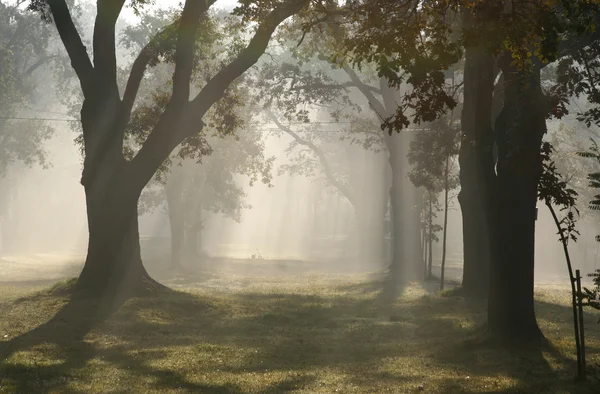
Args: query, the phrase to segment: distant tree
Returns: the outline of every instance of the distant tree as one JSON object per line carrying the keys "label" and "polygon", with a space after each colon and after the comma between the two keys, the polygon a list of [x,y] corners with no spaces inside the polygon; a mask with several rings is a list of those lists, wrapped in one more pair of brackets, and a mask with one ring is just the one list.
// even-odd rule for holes
{"label": "distant tree", "polygon": [[[247,42],[234,42],[235,49],[231,55],[222,59],[223,65],[206,78],[203,84],[194,95],[191,83],[199,57],[204,53],[197,50],[197,35],[202,24],[206,22],[207,12],[214,2],[186,1],[174,21],[154,35],[134,59],[123,94],[119,93],[119,75],[116,61],[115,24],[124,6],[125,0],[98,0],[92,47],[93,63],[73,22],[71,11],[65,0],[32,0],[29,7],[40,12],[45,20],[52,21],[57,28],[79,80],[84,99],[81,114],[85,157],[82,181],[86,194],[89,234],[88,255],[77,285],[78,290],[88,290],[95,294],[111,296],[121,292],[128,293],[140,290],[158,288],[157,283],[149,277],[141,262],[138,226],[138,200],[142,190],[178,146],[196,148],[205,144],[199,133],[204,127],[203,118],[211,108],[216,111],[230,107],[228,100],[232,100],[231,84],[256,62],[265,50],[275,29],[286,19],[308,6],[308,1],[302,0],[277,3],[264,3],[242,2],[233,13],[241,16],[242,27],[253,23],[253,33]],[[152,107],[158,112],[141,136],[147,136],[137,152],[124,152],[125,138],[141,83],[148,68],[162,62],[172,63],[172,86],[156,98],[165,105]],[[133,7],[143,7],[147,1],[132,2]]]}
{"label": "distant tree", "polygon": [[427,225],[429,229],[429,250],[428,277],[432,276],[432,249],[431,245],[433,229],[433,206],[437,204],[431,200],[437,200],[438,193],[443,192],[443,211],[444,217],[442,229],[443,233],[441,267],[441,290],[444,285],[444,272],[446,255],[447,224],[449,200],[449,192],[457,187],[459,183],[458,175],[454,169],[459,147],[459,124],[450,116],[445,116],[431,123],[428,130],[421,131],[412,142],[408,157],[413,168],[408,175],[415,186],[426,188],[429,201],[429,219]]}
{"label": "distant tree", "polygon": [[0,2],[0,179],[2,183],[0,195],[0,218],[2,225],[2,247],[5,252],[13,247],[17,235],[15,225],[14,210],[11,205],[15,183],[9,173],[19,164],[27,166],[38,164],[45,168],[49,165],[46,148],[46,141],[52,137],[54,130],[45,120],[33,121],[28,118],[52,118],[51,94],[47,94],[50,86],[66,76],[56,72],[66,58],[59,53],[57,37],[51,27],[41,21],[35,16],[23,9],[21,1]]}
{"label": "distant tree", "polygon": [[[352,2],[348,9],[358,33],[347,38],[345,58],[352,62],[376,61],[378,72],[397,84],[410,80],[413,88],[388,124],[398,129],[406,126],[410,114],[417,121],[432,120],[457,104],[443,89],[443,72],[465,55],[461,148],[459,158],[461,169],[461,191],[459,197],[462,209],[465,259],[463,285],[480,296],[488,295],[488,325],[491,335],[511,341],[536,340],[542,336],[535,318],[533,294],[535,208],[538,184],[542,171],[541,147],[547,118],[561,115],[561,98],[542,89],[540,71],[546,64],[568,55],[573,49],[589,46],[599,36],[594,27],[599,15],[596,2],[569,1],[558,6],[545,2],[481,2],[461,1],[420,3],[390,0],[374,4],[367,1]],[[500,73],[501,82],[497,94],[503,98],[497,113],[494,107],[494,87]],[[403,40],[396,39],[398,30],[403,32]]]}
{"label": "distant tree", "polygon": [[208,138],[211,148],[220,153],[204,156],[200,161],[185,159],[175,159],[164,174],[160,173],[146,188],[142,194],[140,203],[144,210],[140,214],[153,211],[160,207],[166,208],[169,219],[171,235],[171,269],[180,270],[184,262],[193,265],[202,265],[202,252],[201,233],[205,228],[208,213],[216,214],[238,222],[242,221],[243,211],[252,207],[246,202],[246,194],[239,178],[239,174],[248,177],[251,186],[257,181],[270,185],[273,158],[264,156],[264,142],[261,134],[255,131],[245,130],[238,137],[230,136]]}
{"label": "distant tree", "polygon": [[365,182],[378,183],[364,175],[370,174],[371,165],[377,165],[375,160],[365,163],[358,159],[362,149],[367,149],[374,154],[384,149],[382,139],[365,148],[366,138],[362,131],[349,131],[357,127],[371,127],[371,131],[377,133],[378,129],[376,124],[367,125],[357,122],[348,124],[328,124],[328,126],[337,126],[335,129],[313,122],[303,124],[287,122],[283,119],[279,119],[274,112],[269,111],[267,119],[276,124],[278,130],[292,138],[286,151],[289,162],[280,166],[280,174],[300,175],[317,178],[351,205],[354,212],[355,227],[356,232],[351,234],[352,239],[357,239],[353,244],[356,257],[363,262],[383,259],[383,210],[379,211],[381,215],[373,214],[378,211],[374,203],[377,196],[377,191],[371,194],[364,194]]}
{"label": "distant tree", "polygon": [[[197,135],[197,143],[182,146],[165,161],[150,184],[144,189],[140,203],[146,213],[166,204],[171,229],[171,268],[177,270],[182,269],[182,260],[200,262],[199,238],[205,222],[207,212],[217,213],[240,222],[243,209],[251,207],[244,202],[245,192],[237,179],[237,175],[249,176],[251,185],[258,179],[269,185],[273,158],[264,157],[264,142],[258,129],[249,123],[256,117],[255,110],[248,99],[242,92],[249,90],[244,78],[239,78],[230,88],[229,99],[218,105],[205,116],[208,123]],[[203,53],[197,64],[191,81],[193,89],[199,89],[206,79],[216,72],[223,57],[228,56],[227,41],[241,40],[243,32],[236,26],[239,21],[222,12],[211,12],[202,24],[197,39],[197,46]],[[140,104],[133,112],[130,124],[126,131],[126,154],[132,156],[144,142],[152,125],[158,121],[157,116],[165,110],[164,87],[169,86],[170,64],[156,64],[148,77],[152,82],[150,88],[139,92],[137,97]],[[176,17],[176,10],[163,10],[157,14],[144,10],[140,12],[140,23],[126,27],[121,41],[128,49],[142,49],[144,45],[143,38],[151,31],[160,30]]]}
{"label": "distant tree", "polygon": [[[411,134],[407,133],[396,135],[387,132],[387,126],[380,127],[396,111],[401,94],[399,85],[391,86],[385,75],[378,75],[366,64],[361,68],[337,60],[334,55],[340,50],[340,45],[351,33],[346,28],[345,11],[329,2],[323,11],[327,17],[320,19],[308,14],[297,23],[306,30],[301,35],[298,29],[283,35],[281,40],[292,58],[266,65],[259,83],[267,87],[272,94],[265,96],[270,99],[268,104],[278,109],[288,120],[307,121],[308,107],[328,107],[330,119],[353,123],[352,129],[347,129],[347,140],[367,148],[387,152],[391,184],[385,185],[391,213],[392,255],[390,270],[392,281],[405,280],[416,275],[420,250],[418,192],[406,179],[409,167],[406,157]],[[389,204],[378,204],[385,208]]]}
{"label": "distant tree", "polygon": [[[587,304],[595,309],[600,310],[600,268],[594,272],[589,274],[593,281],[595,287],[591,289],[585,287],[583,296]],[[592,140],[591,146],[587,151],[578,153],[580,156],[594,160],[600,164],[600,149],[596,141]],[[592,189],[597,191],[600,187],[600,172],[594,172],[589,174],[588,173],[589,187]],[[589,203],[589,208],[595,211],[600,210],[600,194],[596,194],[593,199]],[[596,235],[596,241],[600,242],[600,235]]]}

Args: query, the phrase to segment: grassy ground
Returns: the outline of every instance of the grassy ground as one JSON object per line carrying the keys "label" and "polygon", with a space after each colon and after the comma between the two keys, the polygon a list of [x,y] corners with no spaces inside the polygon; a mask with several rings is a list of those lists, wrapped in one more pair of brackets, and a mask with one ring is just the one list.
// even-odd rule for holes
{"label": "grassy ground", "polygon": [[[377,283],[364,275],[322,276],[219,278],[208,281],[200,288],[174,291],[159,298],[131,299],[115,314],[105,320],[98,319],[89,300],[70,300],[66,285],[27,294],[15,288],[3,288],[0,294],[0,392],[13,393],[147,393],[151,392],[262,393],[510,393],[600,393],[600,382],[581,384],[574,381],[575,368],[568,293],[554,289],[538,289],[537,313],[542,329],[553,345],[542,350],[511,351],[489,345],[470,345],[465,340],[477,334],[477,328],[485,319],[485,304],[451,296],[430,295],[421,285],[408,286],[403,297],[392,302],[381,299]],[[587,320],[588,363],[600,363],[600,326],[591,314]]]}

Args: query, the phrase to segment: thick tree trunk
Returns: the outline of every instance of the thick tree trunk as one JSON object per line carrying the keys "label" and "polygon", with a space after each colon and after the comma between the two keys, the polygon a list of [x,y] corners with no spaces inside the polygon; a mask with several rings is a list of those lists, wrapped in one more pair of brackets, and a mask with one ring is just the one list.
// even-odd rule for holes
{"label": "thick tree trunk", "polygon": [[491,113],[494,76],[494,59],[481,48],[467,48],[464,75],[464,103],[461,122],[462,126],[462,135],[459,156],[461,189],[459,196],[463,222],[463,290],[468,295],[482,297],[488,296],[489,280],[489,267],[492,256],[493,222],[494,207],[493,202],[495,175],[493,153],[493,135],[491,127]]}
{"label": "thick tree trunk", "polygon": [[389,157],[389,162],[391,169],[391,180],[390,195],[393,241],[391,272],[397,283],[406,283],[420,277],[421,267],[421,250],[420,219],[418,190],[409,180],[407,176],[409,165],[406,156],[411,137],[408,131],[388,137]]}
{"label": "thick tree trunk", "polygon": [[99,88],[94,96],[85,99],[81,113],[82,125],[85,141],[85,158],[81,182],[84,187],[86,196],[89,237],[87,258],[77,284],[77,291],[109,299],[119,299],[126,298],[137,293],[156,290],[163,287],[148,275],[142,263],[140,249],[138,222],[138,201],[142,190],[147,182],[143,175],[136,172],[131,162],[125,160],[122,152],[125,123],[118,109],[119,102],[117,87],[104,90]]}
{"label": "thick tree trunk", "polygon": [[141,190],[125,190],[115,185],[102,196],[87,186],[86,195],[89,235],[88,253],[84,267],[80,275],[77,285],[78,290],[89,292],[95,296],[125,298],[140,291],[153,290],[160,286],[149,276],[142,264],[139,239],[137,202]]}
{"label": "thick tree trunk", "polygon": [[488,305],[488,323],[490,330],[495,336],[512,341],[532,341],[541,337],[534,311],[534,272],[535,222],[538,184],[542,171],[542,163],[540,149],[543,136],[546,131],[544,100],[540,85],[540,65],[534,64],[534,71],[517,71],[510,66],[508,56],[501,63],[504,75],[505,103],[502,111],[496,122],[496,129],[498,152],[498,209],[497,256],[492,260],[490,290]]}

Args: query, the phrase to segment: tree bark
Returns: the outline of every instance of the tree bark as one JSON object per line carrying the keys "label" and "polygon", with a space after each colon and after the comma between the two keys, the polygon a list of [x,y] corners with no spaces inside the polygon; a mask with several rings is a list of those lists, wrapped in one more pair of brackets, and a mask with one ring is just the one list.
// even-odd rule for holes
{"label": "tree bark", "polygon": [[168,178],[165,187],[171,238],[171,254],[170,269],[176,271],[182,269],[182,259],[185,240],[185,215],[182,198],[181,181],[181,174],[176,173],[177,169],[174,168]]}
{"label": "tree bark", "polygon": [[445,272],[446,254],[447,232],[448,212],[448,208],[449,200],[448,202],[449,184],[449,162],[450,158],[448,155],[446,158],[444,177],[444,217],[443,228],[442,251],[441,267],[440,280],[440,290],[444,290]]}
{"label": "tree bark", "polygon": [[387,137],[387,143],[389,151],[389,162],[391,169],[390,201],[392,214],[392,262],[390,272],[398,283],[406,283],[421,276],[421,258],[420,213],[418,207],[418,190],[408,179],[407,174],[409,170],[407,155],[408,148],[412,137],[407,130]]}
{"label": "tree bark", "polygon": [[461,144],[459,154],[461,190],[458,197],[461,208],[463,224],[463,280],[462,284],[465,294],[478,297],[487,297],[489,287],[489,267],[492,256],[493,222],[494,208],[493,201],[495,177],[493,150],[493,135],[491,127],[491,113],[494,76],[494,59],[481,48],[466,48],[466,56],[464,76],[464,102],[461,123],[462,127]]}
{"label": "tree bark", "polygon": [[431,279],[433,276],[432,268],[433,260],[433,193],[429,191],[428,195],[429,199],[428,222],[429,235],[428,236],[428,246],[429,250],[428,261],[428,279]]}
{"label": "tree bark", "polygon": [[497,256],[492,261],[490,276],[490,290],[488,304],[488,326],[494,336],[512,341],[532,341],[542,336],[536,321],[534,306],[534,271],[535,225],[538,183],[542,172],[541,143],[546,130],[544,103],[545,99],[541,91],[540,76],[541,65],[535,61],[531,71],[519,71],[511,66],[509,55],[505,55],[500,63],[504,76],[505,104],[496,122],[496,138],[498,149],[497,177],[498,181],[497,220]]}
{"label": "tree bark", "polygon": [[84,267],[79,277],[76,289],[98,296],[113,298],[126,298],[131,295],[149,290],[155,290],[162,287],[149,276],[142,263],[140,251],[137,203],[141,190],[124,187],[126,181],[130,180],[130,176],[121,176],[121,182],[114,181],[109,184],[105,192],[101,193],[92,185],[85,186],[89,235],[88,252]]}

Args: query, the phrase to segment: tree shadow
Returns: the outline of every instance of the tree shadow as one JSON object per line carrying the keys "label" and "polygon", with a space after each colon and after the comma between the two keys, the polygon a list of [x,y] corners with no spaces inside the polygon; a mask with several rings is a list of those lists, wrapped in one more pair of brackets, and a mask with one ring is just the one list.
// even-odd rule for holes
{"label": "tree shadow", "polygon": [[[491,345],[469,347],[464,339],[477,333],[477,328],[485,319],[485,309],[474,301],[457,297],[435,297],[429,296],[397,299],[392,302],[380,298],[381,282],[341,284],[326,294],[273,291],[268,289],[216,294],[169,291],[157,297],[140,297],[104,310],[92,300],[70,297],[54,317],[33,330],[0,345],[0,372],[15,392],[32,392],[58,388],[63,392],[76,392],[71,383],[100,361],[107,371],[124,371],[129,382],[149,380],[144,387],[159,391],[180,390],[193,392],[248,393],[244,382],[257,376],[277,380],[272,384],[261,388],[259,392],[272,393],[288,392],[300,388],[311,391],[316,383],[315,371],[337,371],[344,374],[346,381],[359,387],[408,386],[418,388],[423,380],[431,379],[425,366],[482,377],[499,376],[517,381],[517,387],[530,387],[535,380],[560,379],[544,355],[553,352],[549,348],[514,350]],[[456,386],[459,376],[455,379],[435,378],[442,392],[464,392],[464,386]],[[44,355],[44,362],[25,362],[23,356],[15,362],[19,352],[35,351]],[[544,308],[543,316],[565,312],[562,306]],[[408,360],[416,366],[402,369],[389,360]],[[40,302],[38,295],[19,302]],[[61,296],[55,292],[50,297]]]}

